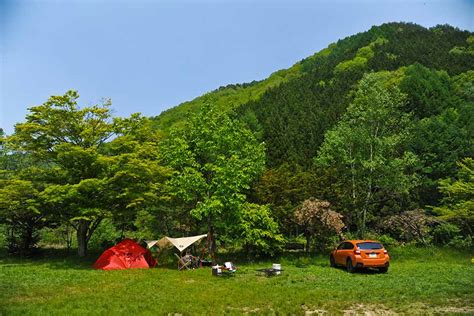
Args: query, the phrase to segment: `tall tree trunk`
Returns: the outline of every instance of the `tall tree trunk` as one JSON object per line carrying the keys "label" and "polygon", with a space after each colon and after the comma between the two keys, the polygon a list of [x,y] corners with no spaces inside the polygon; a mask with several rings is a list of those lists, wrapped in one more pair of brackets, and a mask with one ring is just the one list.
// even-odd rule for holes
{"label": "tall tree trunk", "polygon": [[310,250],[311,234],[307,233],[305,233],[306,241],[305,250],[307,254],[308,252],[309,254]]}
{"label": "tall tree trunk", "polygon": [[212,218],[210,214],[208,217],[208,244],[209,254],[210,254],[213,261],[213,264],[216,264],[215,254],[216,252],[216,245],[214,233],[214,227],[212,223]]}
{"label": "tall tree trunk", "polygon": [[79,221],[75,227],[77,233],[78,249],[78,256],[82,257],[86,256],[88,243],[93,233],[97,228],[103,219],[103,217],[99,217],[94,220],[85,220],[83,219]]}
{"label": "tall tree trunk", "polygon": [[80,220],[77,226],[77,231],[78,251],[78,256],[81,257],[85,257],[87,253],[88,237],[88,228],[89,230],[90,221],[84,220]]}

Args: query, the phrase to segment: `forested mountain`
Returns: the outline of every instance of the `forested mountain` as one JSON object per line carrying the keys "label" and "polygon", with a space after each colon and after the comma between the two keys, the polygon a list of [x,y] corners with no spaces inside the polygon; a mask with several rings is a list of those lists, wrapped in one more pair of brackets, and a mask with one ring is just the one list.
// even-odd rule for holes
{"label": "forested mountain", "polygon": [[[165,131],[178,126],[207,102],[227,111],[245,123],[266,146],[266,171],[249,193],[255,202],[270,204],[282,227],[292,227],[292,211],[303,199],[314,196],[330,200],[346,217],[346,223],[360,229],[360,220],[352,213],[366,202],[350,199],[351,192],[346,187],[350,179],[342,180],[356,164],[315,164],[321,146],[332,129],[339,130],[348,107],[353,103],[361,79],[371,73],[381,73],[377,81],[383,81],[385,87],[396,87],[402,95],[399,112],[390,114],[397,117],[404,113],[408,118],[400,135],[387,136],[387,142],[391,142],[390,137],[401,137],[396,146],[382,155],[393,155],[383,162],[387,165],[402,158],[401,153],[410,152],[415,158],[401,170],[399,175],[410,173],[409,181],[395,190],[380,183],[364,194],[378,195],[368,206],[368,221],[375,225],[380,219],[408,209],[437,205],[442,197],[438,187],[439,180],[456,175],[458,161],[474,155],[474,109],[473,105],[474,65],[474,40],[473,33],[445,25],[428,28],[409,23],[388,23],[340,40],[317,53],[297,63],[289,69],[276,72],[267,79],[259,82],[223,87],[164,112],[154,119],[154,125]],[[350,119],[354,125],[357,121],[358,114]],[[378,177],[389,177],[380,170]],[[383,140],[373,138],[372,142],[379,143]],[[363,171],[359,177],[369,177]],[[352,128],[347,133],[357,133]]]}
{"label": "forested mountain", "polygon": [[[63,96],[53,96],[40,106],[32,107],[24,122],[16,124],[13,136],[0,135],[0,237],[5,236],[12,251],[31,249],[38,239],[40,230],[51,229],[56,234],[69,236],[74,229],[80,256],[84,255],[96,229],[106,231],[106,242],[127,236],[142,240],[164,235],[170,236],[209,233],[211,253],[220,245],[270,254],[277,252],[286,241],[306,239],[306,249],[323,248],[343,237],[369,237],[406,242],[449,244],[463,247],[472,245],[474,221],[473,161],[474,151],[474,34],[445,25],[427,28],[407,23],[388,23],[338,41],[287,69],[278,71],[262,81],[226,86],[175,107],[151,119],[135,114],[128,118],[113,118],[110,109],[111,101],[83,108],[78,105],[79,92],[70,90]],[[74,239],[67,237],[68,247]]]}
{"label": "forested mountain", "polygon": [[202,104],[208,102],[225,109],[235,109],[253,129],[262,133],[267,147],[267,164],[273,167],[286,163],[309,166],[316,150],[323,140],[325,131],[335,124],[350,100],[350,91],[365,72],[387,70],[394,70],[417,63],[431,69],[446,71],[451,76],[473,69],[474,57],[472,51],[457,51],[456,48],[468,47],[467,39],[472,33],[445,25],[427,29],[418,25],[403,23],[390,23],[373,27],[368,31],[351,36],[331,44],[321,51],[297,63],[289,69],[276,72],[267,79],[259,82],[226,86],[166,111],[155,118],[155,125],[164,130],[186,118],[186,113],[197,111]]}

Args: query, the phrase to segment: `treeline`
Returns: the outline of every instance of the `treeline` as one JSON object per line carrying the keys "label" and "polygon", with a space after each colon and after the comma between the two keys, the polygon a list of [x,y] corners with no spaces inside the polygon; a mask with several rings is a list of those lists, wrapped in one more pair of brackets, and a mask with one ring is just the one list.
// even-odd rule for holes
{"label": "treeline", "polygon": [[264,81],[224,87],[150,119],[135,115],[128,118],[113,118],[110,113],[110,102],[82,108],[77,104],[78,94],[71,90],[63,96],[54,96],[42,105],[31,108],[25,122],[16,125],[14,134],[1,137],[0,217],[7,245],[12,252],[29,253],[40,237],[64,239],[65,244],[77,243],[80,255],[85,255],[89,242],[95,238],[108,243],[126,236],[141,240],[168,235],[178,236],[207,232],[211,237],[208,250],[213,254],[219,246],[254,254],[274,254],[287,245],[304,242],[308,251],[314,248],[322,250],[343,237],[371,237],[389,243],[409,242],[471,246],[474,220],[474,123],[474,35],[448,26],[439,26],[429,29],[413,24],[389,23],[339,41],[287,70],[277,72]]}

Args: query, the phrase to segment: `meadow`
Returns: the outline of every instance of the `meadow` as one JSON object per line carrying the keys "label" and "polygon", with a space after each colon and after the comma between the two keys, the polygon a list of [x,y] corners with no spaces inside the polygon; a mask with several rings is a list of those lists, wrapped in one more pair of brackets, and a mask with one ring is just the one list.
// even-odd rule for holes
{"label": "meadow", "polygon": [[[142,270],[98,271],[91,268],[96,256],[91,255],[85,259],[79,259],[73,255],[65,257],[62,251],[46,251],[41,258],[22,259],[3,256],[0,260],[0,315],[46,315],[63,314],[74,315],[97,314],[209,314],[213,315],[250,313],[255,314],[354,314],[368,311],[377,314],[403,313],[410,314],[474,314],[474,265],[471,261],[472,253],[440,248],[414,248],[406,247],[391,250],[392,262],[389,272],[385,274],[368,271],[351,274],[342,269],[330,268],[327,256],[308,256],[300,254],[286,254],[277,260],[250,263],[237,260],[238,271],[231,277],[212,277],[210,268],[178,272],[173,266]],[[271,266],[271,262],[280,262],[284,271],[281,276],[269,277],[258,274],[255,269]]]}

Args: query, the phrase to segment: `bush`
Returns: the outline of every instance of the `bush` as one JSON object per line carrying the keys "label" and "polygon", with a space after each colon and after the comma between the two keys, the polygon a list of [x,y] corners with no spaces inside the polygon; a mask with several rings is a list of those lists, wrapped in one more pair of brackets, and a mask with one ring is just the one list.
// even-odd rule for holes
{"label": "bush", "polygon": [[311,248],[311,244],[314,239],[316,241],[315,245],[318,250],[324,251],[331,242],[331,237],[339,237],[342,231],[345,226],[342,220],[343,216],[339,213],[332,210],[330,202],[313,198],[311,198],[304,201],[294,212],[294,218],[295,222],[303,231],[306,238],[306,251],[309,252]]}
{"label": "bush", "polygon": [[416,209],[415,210],[407,211],[401,213],[390,217],[384,222],[385,231],[399,240],[406,242],[413,242],[422,244],[426,246],[430,243],[430,234],[429,236],[430,227],[435,221],[434,217],[427,215],[423,209]]}
{"label": "bush", "polygon": [[366,235],[366,239],[368,239],[375,240],[380,242],[385,246],[383,247],[390,248],[397,247],[401,245],[401,243],[397,240],[388,235],[385,234],[369,233]]}
{"label": "bush", "polygon": [[0,225],[0,249],[6,248],[7,244],[7,230],[6,225]]}
{"label": "bush", "polygon": [[268,206],[248,203],[244,205],[241,215],[241,218],[239,226],[240,235],[240,239],[248,255],[252,253],[256,255],[262,254],[273,255],[281,251],[284,241],[284,237],[280,234],[278,225],[271,216],[271,212]]}
{"label": "bush", "polygon": [[447,245],[447,246],[459,249],[466,248],[470,248],[474,246],[473,242],[472,237],[469,236],[465,237],[459,235],[459,236],[454,237]]}
{"label": "bush", "polygon": [[110,247],[114,245],[122,239],[122,234],[115,227],[110,219],[104,219],[100,224],[92,236],[89,242],[88,249],[97,249],[102,250]]}
{"label": "bush", "polygon": [[43,228],[40,232],[40,236],[41,238],[39,244],[40,247],[44,247],[65,248],[69,250],[73,247],[77,245],[76,236],[74,228],[68,223],[65,223],[56,228],[47,227]]}
{"label": "bush", "polygon": [[459,227],[451,223],[444,222],[437,226],[432,230],[433,242],[438,245],[447,245],[455,239],[459,237],[460,237],[460,233],[461,231]]}

